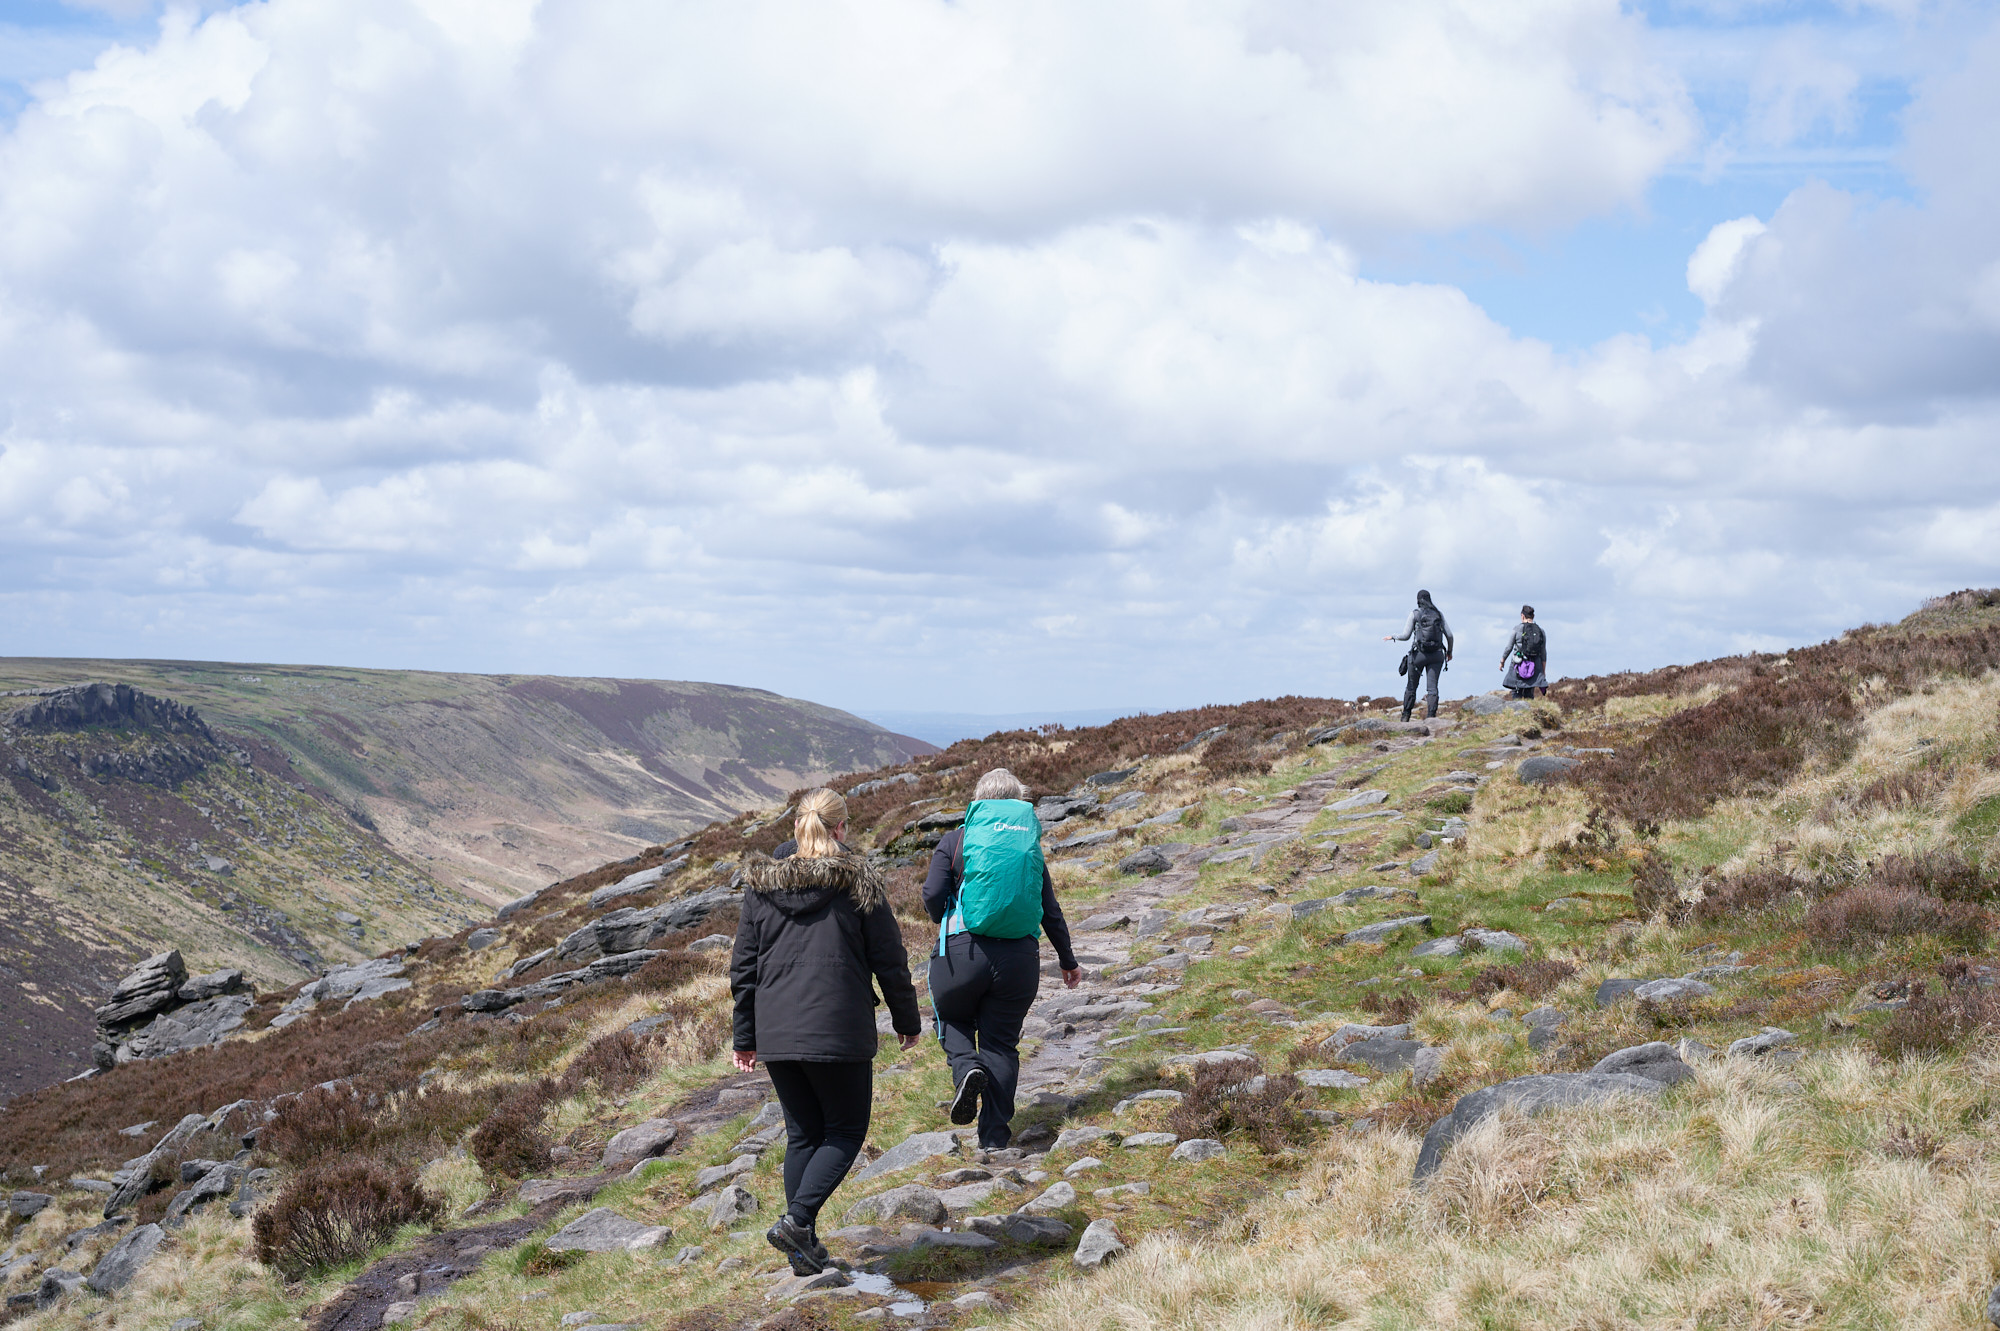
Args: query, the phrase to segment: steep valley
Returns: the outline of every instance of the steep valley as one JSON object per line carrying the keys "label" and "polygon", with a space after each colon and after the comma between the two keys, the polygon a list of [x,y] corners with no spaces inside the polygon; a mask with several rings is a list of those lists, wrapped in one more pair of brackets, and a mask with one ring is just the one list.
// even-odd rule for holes
{"label": "steep valley", "polygon": [[506,677],[206,663],[11,659],[0,666],[0,877],[0,1035],[7,1047],[0,1099],[88,1066],[94,1005],[134,959],[172,946],[197,970],[240,968],[260,987],[280,987],[397,944],[457,930],[498,903],[601,862],[635,853],[843,770],[866,769],[930,750],[841,712],[756,690],[680,682]]}

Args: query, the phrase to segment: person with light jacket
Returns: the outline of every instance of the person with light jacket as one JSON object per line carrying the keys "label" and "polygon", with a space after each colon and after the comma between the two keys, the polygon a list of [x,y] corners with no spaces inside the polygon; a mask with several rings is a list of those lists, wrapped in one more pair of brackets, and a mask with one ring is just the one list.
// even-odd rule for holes
{"label": "person with light jacket", "polygon": [[783,1166],[786,1209],[765,1235],[800,1276],[824,1270],[829,1258],[816,1233],[817,1216],[858,1156],[870,1124],[878,984],[903,1050],[913,1048],[923,1027],[904,946],[879,873],[865,857],[845,850],[847,808],[840,795],[822,787],[801,800],[795,820],[796,850],[788,859],[751,856],[744,868],[745,889],[730,970],[734,1006],[733,1065],[747,1073],[762,1059],[785,1115],[788,1141]]}

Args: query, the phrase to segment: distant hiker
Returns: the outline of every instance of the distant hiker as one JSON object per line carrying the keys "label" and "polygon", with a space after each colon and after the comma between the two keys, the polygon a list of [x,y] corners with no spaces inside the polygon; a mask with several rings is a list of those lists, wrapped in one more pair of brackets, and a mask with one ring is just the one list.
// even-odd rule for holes
{"label": "distant hiker", "polygon": [[1045,931],[1056,952],[1066,987],[1075,988],[1081,973],[1041,850],[1040,827],[1024,784],[1004,768],[984,774],[975,786],[963,828],[945,834],[933,853],[923,893],[927,913],[940,924],[939,948],[930,961],[929,984],[938,1037],[949,1062],[956,1092],[950,1106],[951,1123],[962,1125],[978,1120],[978,1143],[984,1149],[1001,1149],[1009,1143],[1019,1069],[1018,1043],[1024,1020],[1038,992],[1041,966],[1037,934]]}
{"label": "distant hiker", "polygon": [[816,1233],[816,1217],[861,1150],[871,1120],[872,1062],[877,1049],[874,980],[888,1006],[902,1049],[915,1047],[922,1024],[904,947],[879,874],[866,859],[843,848],[848,808],[840,795],[822,787],[801,800],[795,821],[796,853],[787,859],[749,856],[730,974],[734,1005],[734,1066],[747,1073],[762,1058],[785,1115],[788,1137],[783,1166],[786,1210],[765,1236],[800,1276],[820,1272],[830,1260]]}
{"label": "distant hiker", "polygon": [[1428,673],[1426,717],[1435,717],[1437,713],[1440,671],[1447,666],[1453,655],[1454,637],[1443,615],[1435,606],[1427,590],[1418,590],[1416,605],[1411,612],[1404,635],[1385,635],[1385,641],[1412,641],[1402,667],[1407,677],[1401,720],[1410,721],[1415,704],[1420,677]]}
{"label": "distant hiker", "polygon": [[1521,607],[1521,620],[1504,652],[1502,661],[1503,685],[1518,699],[1533,698],[1538,690],[1545,697],[1547,692],[1546,668],[1547,652],[1546,635],[1535,622],[1535,610],[1530,604]]}

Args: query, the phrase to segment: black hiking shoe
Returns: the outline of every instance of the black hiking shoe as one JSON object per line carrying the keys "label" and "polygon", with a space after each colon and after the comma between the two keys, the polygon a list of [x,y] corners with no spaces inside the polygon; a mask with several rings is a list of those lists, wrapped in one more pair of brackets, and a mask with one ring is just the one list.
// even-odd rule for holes
{"label": "black hiking shoe", "polygon": [[967,1071],[960,1083],[949,1110],[949,1121],[955,1125],[966,1125],[972,1123],[979,1113],[978,1101],[987,1084],[987,1075],[983,1069],[975,1066]]}
{"label": "black hiking shoe", "polygon": [[810,1227],[801,1225],[786,1213],[767,1231],[766,1237],[771,1246],[784,1255],[794,1274],[798,1276],[814,1275],[825,1269],[828,1257],[824,1248],[819,1245]]}

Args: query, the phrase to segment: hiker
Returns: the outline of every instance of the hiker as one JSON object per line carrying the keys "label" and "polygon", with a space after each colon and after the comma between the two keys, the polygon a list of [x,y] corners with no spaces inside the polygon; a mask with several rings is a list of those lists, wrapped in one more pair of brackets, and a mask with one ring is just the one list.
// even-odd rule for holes
{"label": "hiker", "polygon": [[940,924],[939,948],[930,961],[929,984],[938,1038],[949,1062],[955,1089],[949,1120],[961,1126],[978,1119],[978,1144],[989,1151],[1007,1147],[1019,1072],[1018,1043],[1023,1023],[1039,989],[1041,963],[1037,932],[1046,932],[1055,950],[1066,987],[1077,987],[1081,973],[1041,850],[1041,828],[1024,784],[1004,768],[985,773],[975,786],[963,827],[945,834],[934,851],[923,893],[927,913]]}
{"label": "hiker", "polygon": [[1401,720],[1408,723],[1414,709],[1420,677],[1428,673],[1426,718],[1436,717],[1439,697],[1439,675],[1453,657],[1454,637],[1443,615],[1435,606],[1428,590],[1418,590],[1416,605],[1411,612],[1404,635],[1385,635],[1385,641],[1412,641],[1401,670],[1407,677]]}
{"label": "hiker", "polygon": [[1518,699],[1532,699],[1538,692],[1545,697],[1547,693],[1546,665],[1547,653],[1545,632],[1535,623],[1535,611],[1531,605],[1522,605],[1520,622],[1503,654],[1502,663],[1503,685]]}
{"label": "hiker", "polygon": [[878,870],[842,845],[847,831],[847,806],[839,794],[822,787],[801,799],[795,820],[796,852],[787,859],[748,856],[743,873],[745,884],[730,971],[734,1000],[733,1061],[737,1071],[752,1071],[761,1056],[785,1115],[788,1141],[783,1166],[786,1211],[767,1232],[766,1239],[786,1257],[796,1275],[823,1271],[830,1258],[815,1232],[817,1215],[855,1160],[867,1135],[872,1095],[872,1061],[877,1049],[874,983],[879,985],[903,1050],[913,1049],[923,1029],[906,953]]}

